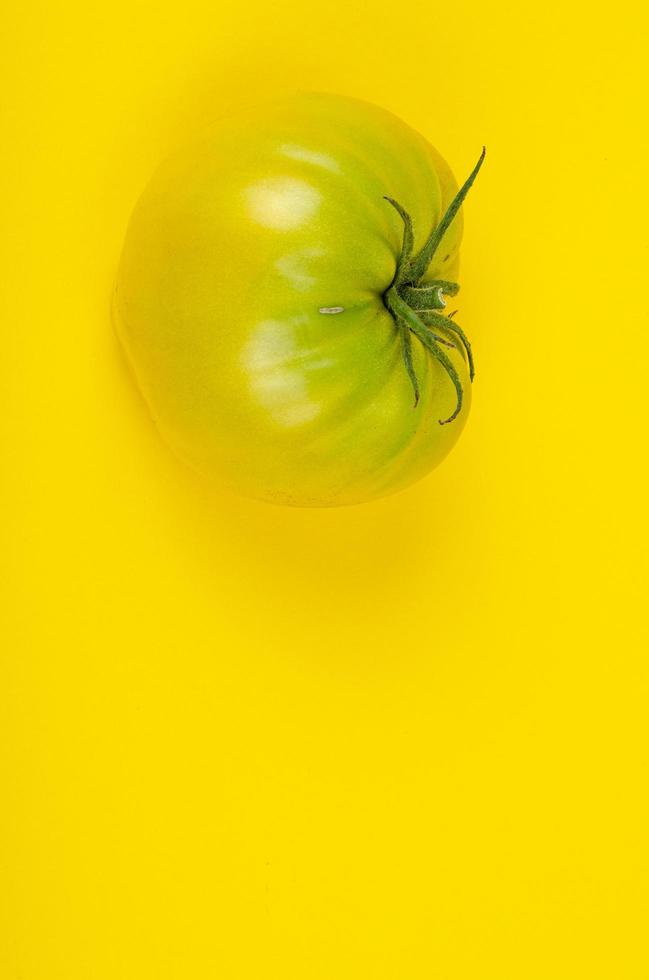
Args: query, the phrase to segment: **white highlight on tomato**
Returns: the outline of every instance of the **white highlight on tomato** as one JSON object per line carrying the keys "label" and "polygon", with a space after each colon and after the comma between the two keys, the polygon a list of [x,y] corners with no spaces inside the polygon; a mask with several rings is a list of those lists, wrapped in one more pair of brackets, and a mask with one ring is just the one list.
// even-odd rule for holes
{"label": "white highlight on tomato", "polygon": [[292,428],[308,422],[318,416],[321,405],[308,396],[302,351],[296,358],[296,350],[301,351],[295,335],[298,324],[273,320],[266,320],[257,324],[241,353],[241,363],[248,379],[250,395],[266,410],[276,423],[283,427]]}
{"label": "white highlight on tomato", "polygon": [[282,277],[289,281],[294,289],[301,292],[305,292],[312,288],[317,282],[317,260],[326,255],[325,249],[317,247],[312,247],[293,251],[277,258],[274,267]]}
{"label": "white highlight on tomato", "polygon": [[321,199],[320,193],[307,182],[298,178],[284,177],[270,177],[262,180],[244,189],[244,193],[248,211],[253,220],[265,227],[280,231],[295,229],[312,219],[318,209]]}
{"label": "white highlight on tomato", "polygon": [[316,166],[334,173],[339,173],[341,168],[336,160],[324,153],[312,150],[307,147],[295,144],[283,144],[279,152],[288,158]]}

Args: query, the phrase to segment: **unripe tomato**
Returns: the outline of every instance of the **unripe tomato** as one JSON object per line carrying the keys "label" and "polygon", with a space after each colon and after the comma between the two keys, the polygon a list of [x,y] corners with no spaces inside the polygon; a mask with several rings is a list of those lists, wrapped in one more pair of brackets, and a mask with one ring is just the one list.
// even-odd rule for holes
{"label": "unripe tomato", "polygon": [[[458,197],[454,178],[440,154],[420,135],[390,113],[364,102],[333,95],[308,94],[288,98],[219,122],[160,168],[138,203],[129,225],[119,271],[114,303],[116,325],[140,387],[164,439],[190,464],[240,493],[278,503],[318,507],[357,503],[397,491],[428,473],[450,451],[464,426],[470,403],[469,349],[462,331],[444,314],[445,296],[455,293],[462,215],[447,217],[450,204],[458,207],[483,158]],[[432,256],[419,255],[435,233]]]}

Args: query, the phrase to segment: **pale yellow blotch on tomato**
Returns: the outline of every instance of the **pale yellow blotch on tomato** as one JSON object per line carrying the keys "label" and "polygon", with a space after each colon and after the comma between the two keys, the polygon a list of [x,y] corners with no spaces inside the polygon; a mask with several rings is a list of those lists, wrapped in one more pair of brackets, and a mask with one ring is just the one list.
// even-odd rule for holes
{"label": "pale yellow blotch on tomato", "polygon": [[317,211],[322,197],[317,190],[301,179],[285,177],[272,177],[260,181],[246,188],[244,194],[249,214],[258,224],[271,229],[282,231],[297,228],[311,219]]}
{"label": "pale yellow blotch on tomato", "polygon": [[340,173],[340,167],[337,161],[327,154],[315,151],[306,147],[292,144],[286,144],[281,147],[280,153],[288,158],[316,166],[334,173]]}
{"label": "pale yellow blotch on tomato", "polygon": [[289,362],[296,349],[295,329],[293,325],[269,319],[258,324],[241,354],[241,360],[249,379],[249,391],[254,401],[267,412],[277,425],[288,428],[302,425],[314,419],[322,407],[308,395],[302,359],[298,358],[294,365]]}

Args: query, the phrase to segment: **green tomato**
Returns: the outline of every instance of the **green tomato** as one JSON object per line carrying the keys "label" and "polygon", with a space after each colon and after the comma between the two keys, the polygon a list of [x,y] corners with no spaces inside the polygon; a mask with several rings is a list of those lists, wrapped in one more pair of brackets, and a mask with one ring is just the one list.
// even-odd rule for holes
{"label": "green tomato", "polygon": [[244,495],[297,506],[329,506],[358,503],[397,491],[428,473],[450,450],[463,428],[469,408],[472,367],[469,344],[455,321],[444,315],[445,296],[454,294],[462,225],[457,210],[483,159],[459,193],[448,165],[425,139],[390,113],[363,102],[335,95],[299,95],[222,121],[162,166],[138,203],[130,222],[119,270],[114,306],[116,326],[144,397],[165,440],[187,462]]}

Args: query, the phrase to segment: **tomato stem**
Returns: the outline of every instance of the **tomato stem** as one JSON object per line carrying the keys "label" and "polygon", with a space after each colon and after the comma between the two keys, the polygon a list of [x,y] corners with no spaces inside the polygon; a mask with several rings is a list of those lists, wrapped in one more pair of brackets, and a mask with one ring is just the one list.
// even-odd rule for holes
{"label": "tomato stem", "polygon": [[401,295],[412,308],[420,310],[431,309],[444,309],[446,305],[444,298],[444,292],[454,295],[458,292],[459,288],[458,284],[439,280],[433,283],[428,283],[424,286],[405,286],[401,291]]}
{"label": "tomato stem", "polygon": [[459,414],[463,404],[464,390],[456,367],[442,348],[457,349],[457,345],[431,328],[449,333],[460,341],[468,363],[470,381],[473,382],[475,374],[471,345],[464,331],[452,318],[457,311],[444,315],[438,312],[446,307],[444,296],[455,296],[459,290],[459,284],[443,279],[421,282],[427,271],[438,247],[462,204],[482,165],[486,151],[484,146],[479,160],[471,173],[451,202],[438,225],[433,230],[419,254],[413,259],[414,235],[412,220],[409,214],[397,201],[390,197],[385,198],[399,214],[403,223],[403,241],[393,280],[384,295],[384,301],[400,331],[404,363],[414,391],[414,408],[418,405],[420,394],[419,382],[413,365],[411,333],[415,334],[424,347],[443,367],[453,384],[456,392],[456,407],[448,418],[439,420],[440,424],[451,423]]}

